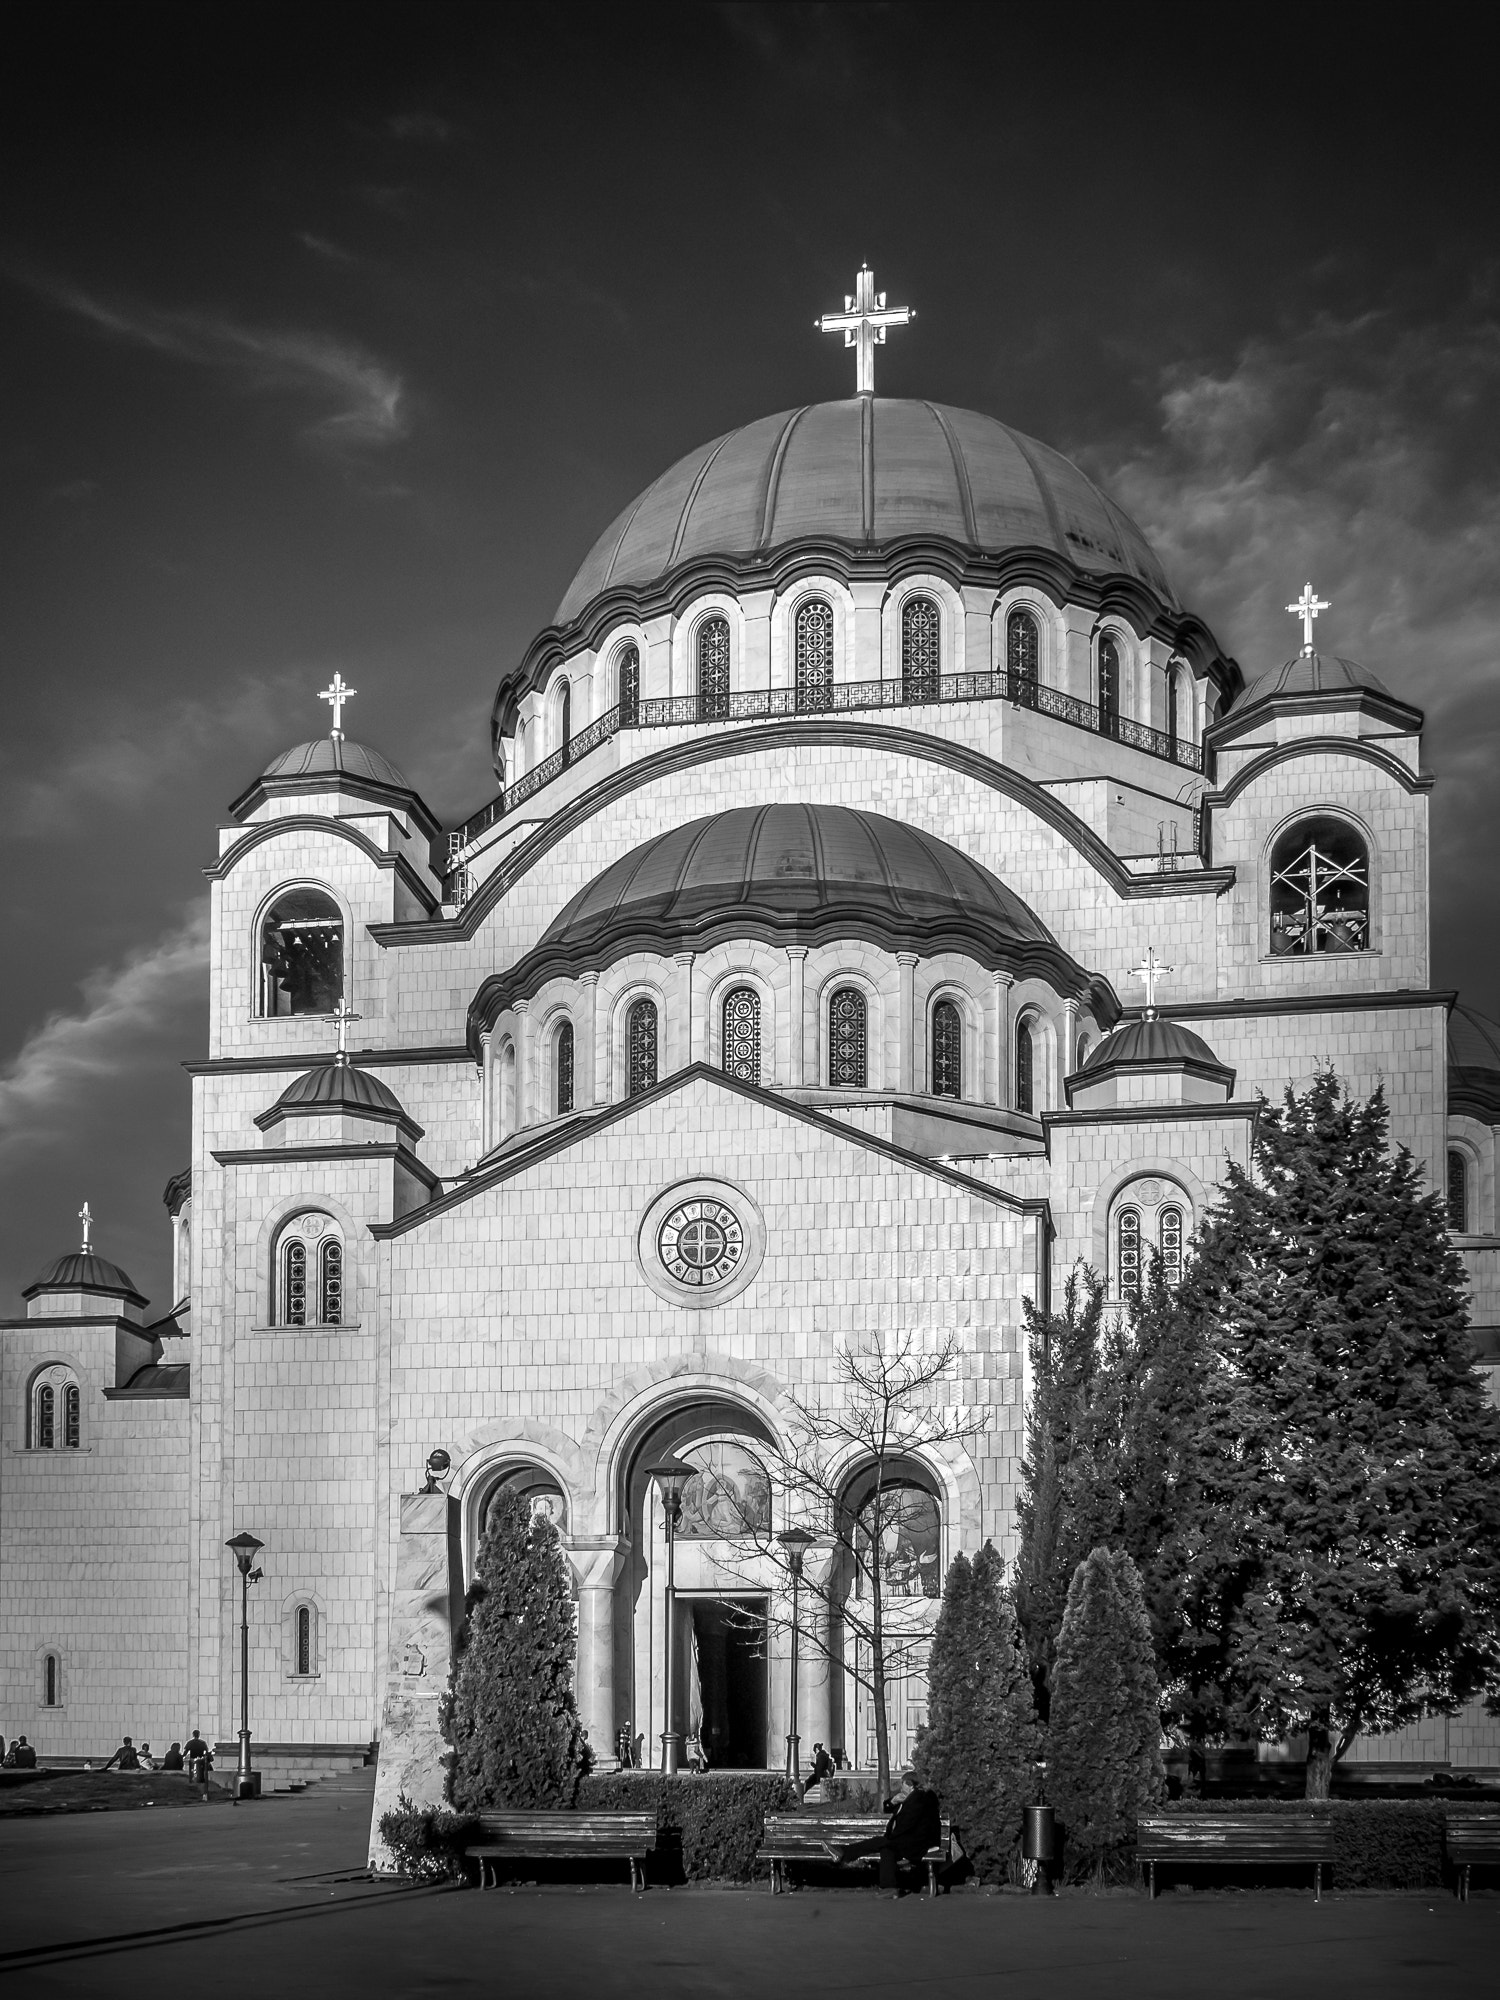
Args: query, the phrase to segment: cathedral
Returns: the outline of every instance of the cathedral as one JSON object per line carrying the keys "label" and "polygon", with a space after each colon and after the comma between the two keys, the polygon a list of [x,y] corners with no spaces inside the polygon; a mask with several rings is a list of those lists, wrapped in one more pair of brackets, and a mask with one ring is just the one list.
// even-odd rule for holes
{"label": "cathedral", "polygon": [[[1430,983],[1424,722],[1399,682],[1318,647],[1311,587],[1292,608],[1291,657],[1243,672],[1176,592],[1139,527],[1064,456],[984,413],[873,393],[873,354],[892,315],[864,273],[842,325],[859,361],[852,398],[776,412],[709,441],[665,470],[599,534],[546,627],[500,677],[490,721],[496,793],[461,826],[444,826],[386,754],[346,733],[348,689],[334,676],[330,733],[290,748],[246,784],[204,856],[213,902],[207,1045],[192,1054],[191,1158],[166,1189],[176,1275],[162,1316],[92,1238],[43,1267],[0,1332],[0,1730],[27,1733],[44,1757],[97,1758],[129,1732],[158,1746],[200,1726],[232,1763],[243,1693],[264,1772],[380,1757],[380,1795],[439,1796],[435,1728],[454,1616],[493,1497],[508,1487],[555,1519],[576,1581],[579,1709],[598,1757],[681,1730],[733,1767],[779,1767],[789,1730],[873,1765],[874,1718],[833,1607],[803,1669],[794,1725],[780,1582],[742,1548],[745,1520],[771,1534],[789,1401],[839,1394],[839,1354],[898,1337],[954,1345],[955,1439],[902,1460],[897,1524],[880,1545],[886,1593],[915,1633],[931,1625],[947,1560],[990,1539],[1013,1555],[1028,1378],[1022,1302],[1053,1300],[1080,1259],[1125,1303],[1155,1253],[1175,1273],[1230,1161],[1249,1162],[1258,1104],[1331,1062],[1358,1095],[1385,1087],[1393,1129],[1442,1192],[1471,1277],[1477,1367],[1500,1374],[1500,1029]],[[1354,1746],[1351,1764],[1464,1769],[1500,1766],[1500,1727],[1478,1709]],[[889,1755],[906,1757],[926,1699],[917,1646],[891,1704]],[[652,1467],[687,1465],[671,1594]],[[870,1472],[852,1452],[838,1476],[857,1516]],[[247,1588],[225,1543],[243,1533],[262,1544]]]}

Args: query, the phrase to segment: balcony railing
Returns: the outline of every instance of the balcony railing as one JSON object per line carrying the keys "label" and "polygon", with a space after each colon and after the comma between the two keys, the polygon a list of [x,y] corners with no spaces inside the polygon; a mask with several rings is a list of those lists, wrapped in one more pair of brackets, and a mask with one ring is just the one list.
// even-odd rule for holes
{"label": "balcony railing", "polygon": [[773,688],[643,699],[611,709],[517,780],[449,836],[450,854],[456,860],[448,878],[458,892],[444,900],[463,901],[458,853],[620,729],[669,727],[1003,699],[1193,771],[1202,771],[1202,747],[1004,669],[994,671],[829,684],[815,689]]}

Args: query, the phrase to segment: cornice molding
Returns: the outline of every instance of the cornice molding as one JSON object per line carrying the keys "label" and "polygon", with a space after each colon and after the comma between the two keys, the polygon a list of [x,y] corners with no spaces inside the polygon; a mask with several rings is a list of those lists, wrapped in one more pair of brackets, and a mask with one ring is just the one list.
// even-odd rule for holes
{"label": "cornice molding", "polygon": [[1435,780],[1430,774],[1413,772],[1409,766],[1377,743],[1366,739],[1329,736],[1300,738],[1268,748],[1242,766],[1222,788],[1204,794],[1201,803],[1205,812],[1231,805],[1243,791],[1274,768],[1289,761],[1311,755],[1340,755],[1371,764],[1396,780],[1408,794],[1432,790]]}
{"label": "cornice molding", "polygon": [[1419,734],[1426,724],[1423,711],[1373,688],[1349,687],[1320,691],[1307,690],[1269,694],[1240,709],[1231,709],[1205,731],[1205,740],[1217,749],[1224,748],[1249,729],[1269,718],[1312,713],[1364,712],[1391,725],[1402,734]]}
{"label": "cornice molding", "polygon": [[1230,1100],[1218,1104],[1176,1103],[1118,1106],[1103,1106],[1088,1110],[1051,1112],[1043,1114],[1042,1122],[1046,1129],[1106,1123],[1199,1122],[1217,1120],[1244,1120],[1253,1124],[1259,1117],[1260,1103]]}
{"label": "cornice molding", "polygon": [[[269,1073],[281,1071],[291,1074],[318,1067],[331,1067],[337,1058],[333,1052],[318,1052],[183,1060],[181,1067],[193,1077],[220,1073]],[[470,1064],[473,1060],[467,1047],[460,1045],[430,1045],[408,1048],[350,1049],[350,1061],[363,1068],[415,1066],[446,1063]]]}
{"label": "cornice molding", "polygon": [[[1330,992],[1249,997],[1162,1005],[1158,1010],[1163,1019],[1250,1017],[1291,1013],[1317,1013],[1441,1006],[1447,1011],[1457,1002],[1457,990],[1415,989],[1404,988],[1387,991]],[[1143,1006],[1124,1009],[1122,1022],[1145,1019]]]}
{"label": "cornice molding", "polygon": [[228,810],[233,818],[241,821],[270,798],[328,794],[338,792],[365,799],[386,810],[412,817],[428,839],[435,839],[442,831],[441,823],[418,794],[409,788],[389,786],[373,778],[336,770],[295,777],[259,777],[230,803]]}
{"label": "cornice molding", "polygon": [[362,831],[344,821],[313,814],[298,814],[260,823],[250,828],[226,849],[217,862],[204,868],[202,873],[210,881],[221,882],[258,846],[283,833],[305,831],[319,832],[346,840],[358,848],[377,868],[397,873],[425,907],[432,911],[439,907],[438,898],[424,882],[403,854],[384,852]]}
{"label": "cornice molding", "polygon": [[403,1145],[393,1142],[339,1143],[240,1149],[212,1150],[211,1157],[221,1166],[271,1166],[286,1162],[351,1161],[359,1164],[390,1159],[430,1189],[440,1189],[443,1180]]}

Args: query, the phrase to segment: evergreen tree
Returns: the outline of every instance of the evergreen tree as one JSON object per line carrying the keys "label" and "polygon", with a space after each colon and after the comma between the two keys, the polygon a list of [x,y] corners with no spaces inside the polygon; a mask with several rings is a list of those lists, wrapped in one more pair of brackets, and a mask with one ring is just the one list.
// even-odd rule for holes
{"label": "evergreen tree", "polygon": [[574,1696],[575,1635],[568,1568],[553,1524],[543,1515],[530,1516],[524,1498],[504,1489],[494,1500],[480,1548],[441,1722],[452,1751],[448,1794],[458,1809],[572,1807],[589,1759]]}
{"label": "evergreen tree", "polygon": [[929,1723],[919,1736],[913,1761],[924,1782],[937,1791],[981,1880],[1000,1881],[1019,1836],[1022,1807],[1034,1797],[1035,1765],[1041,1754],[1042,1732],[1036,1718],[1030,1677],[1013,1610],[1003,1590],[1003,1561],[988,1542],[971,1564],[961,1553],[950,1566],[932,1642],[929,1670]]}
{"label": "evergreen tree", "polygon": [[1048,1792],[1066,1828],[1068,1843],[1102,1875],[1107,1858],[1133,1839],[1138,1813],[1160,1802],[1166,1791],[1160,1743],[1160,1699],[1150,1627],[1138,1572],[1128,1555],[1099,1547],[1079,1565],[1070,1586],[1056,1653],[1049,1734]]}
{"label": "evergreen tree", "polygon": [[1254,1177],[1230,1165],[1223,1201],[1204,1226],[1181,1303],[1209,1329],[1228,1372],[1227,1422],[1234,1444],[1229,1504],[1245,1553],[1236,1573],[1221,1572],[1232,1690],[1249,1724],[1266,1736],[1308,1731],[1307,1796],[1326,1797],[1333,1764],[1361,1729],[1388,1730],[1431,1712],[1449,1712],[1481,1691],[1500,1697],[1500,1416],[1487,1405],[1472,1366],[1462,1264],[1448,1242],[1441,1209],[1405,1148],[1390,1153],[1383,1093],[1361,1104],[1345,1096],[1331,1070],[1259,1120]]}

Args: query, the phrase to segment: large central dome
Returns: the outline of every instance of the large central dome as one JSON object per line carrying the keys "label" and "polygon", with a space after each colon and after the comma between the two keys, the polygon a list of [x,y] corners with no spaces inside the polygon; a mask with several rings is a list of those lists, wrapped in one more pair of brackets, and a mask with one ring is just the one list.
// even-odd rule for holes
{"label": "large central dome", "polygon": [[1135,523],[1064,456],[983,414],[925,401],[857,397],[767,416],[695,449],[655,480],[602,534],[565,593],[554,622],[566,626],[600,593],[613,587],[647,585],[693,559],[715,554],[762,558],[776,548],[808,537],[871,547],[907,536],[934,536],[989,553],[1033,547],[1053,552],[1082,571],[1133,576],[1175,608],[1177,602],[1154,552]]}

